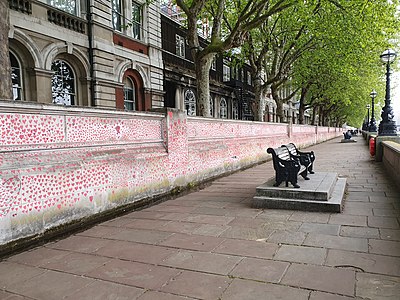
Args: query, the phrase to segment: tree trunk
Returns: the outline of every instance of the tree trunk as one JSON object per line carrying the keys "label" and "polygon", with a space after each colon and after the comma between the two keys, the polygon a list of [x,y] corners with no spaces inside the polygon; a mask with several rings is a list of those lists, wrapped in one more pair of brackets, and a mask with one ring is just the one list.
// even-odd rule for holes
{"label": "tree trunk", "polygon": [[311,125],[316,125],[316,118],[318,107],[316,106],[313,107],[313,112],[312,116]]}
{"label": "tree trunk", "polygon": [[261,83],[261,80],[259,76],[255,76],[255,78],[253,78],[254,89],[255,99],[253,111],[254,120],[257,121],[263,121],[265,105],[263,97],[263,91]]}
{"label": "tree trunk", "polygon": [[323,126],[323,124],[324,114],[323,109],[321,105],[319,108],[319,113],[318,124],[319,126]]}
{"label": "tree trunk", "polygon": [[278,123],[283,122],[284,118],[283,107],[283,102],[281,98],[279,97],[278,88],[274,83],[271,86],[271,94],[273,99],[275,100],[277,108],[276,109],[276,122]]}
{"label": "tree trunk", "polygon": [[206,117],[212,117],[210,113],[210,100],[209,77],[209,73],[214,54],[209,54],[205,56],[199,56],[195,57],[196,82],[197,86],[197,105],[198,115]]}
{"label": "tree trunk", "polygon": [[12,100],[12,93],[11,70],[9,54],[9,43],[8,39],[9,27],[9,14],[8,1],[2,0],[0,2],[0,60],[1,64],[0,73],[0,100]]}
{"label": "tree trunk", "polygon": [[305,117],[304,119],[305,108],[304,110],[304,105],[300,105],[302,104],[300,102],[299,111],[299,124],[304,125],[305,122],[304,121]]}
{"label": "tree trunk", "polygon": [[305,106],[305,98],[308,91],[308,89],[304,87],[303,87],[301,91],[301,93],[299,101],[299,124],[304,124],[304,120]]}

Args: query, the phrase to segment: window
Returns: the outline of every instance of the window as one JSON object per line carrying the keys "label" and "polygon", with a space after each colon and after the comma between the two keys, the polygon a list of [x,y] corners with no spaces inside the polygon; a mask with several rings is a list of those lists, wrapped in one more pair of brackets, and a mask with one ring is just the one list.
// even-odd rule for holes
{"label": "window", "polygon": [[210,116],[213,117],[214,113],[214,102],[212,97],[210,93],[209,99],[210,107]]}
{"label": "window", "polygon": [[224,59],[223,70],[223,80],[224,82],[229,81],[230,81],[230,71],[229,62],[225,60]]}
{"label": "window", "polygon": [[112,0],[112,18],[113,28],[118,31],[122,31],[122,28],[124,24],[123,22],[122,5],[121,0]]}
{"label": "window", "polygon": [[187,90],[185,93],[185,97],[184,101],[186,112],[187,110],[187,115],[191,116],[195,116],[196,114],[196,101],[194,92],[191,90]]}
{"label": "window", "polygon": [[141,6],[135,2],[132,2],[132,17],[130,25],[132,26],[132,37],[136,39],[140,39],[141,37],[142,17],[142,13]]}
{"label": "window", "polygon": [[247,72],[247,83],[248,85],[252,85],[251,73],[248,71]]}
{"label": "window", "polygon": [[234,66],[232,67],[233,73],[233,78],[236,80],[240,80],[240,75],[242,70],[240,69],[239,65]]}
{"label": "window", "polygon": [[216,56],[214,56],[211,64],[211,70],[215,71],[216,69]]}
{"label": "window", "polygon": [[232,110],[232,118],[236,120],[239,118],[238,113],[238,104],[236,101],[233,105]]}
{"label": "window", "polygon": [[72,69],[65,61],[61,60],[55,60],[52,64],[51,70],[55,72],[51,79],[52,89],[52,93],[53,103],[67,105],[75,105],[75,81],[74,74]]}
{"label": "window", "polygon": [[14,54],[10,53],[11,71],[12,88],[13,96],[13,100],[22,100],[22,84],[21,69],[20,64],[17,58]]}
{"label": "window", "polygon": [[227,117],[227,103],[225,99],[223,98],[221,98],[220,103],[220,118],[226,119]]}
{"label": "window", "polygon": [[136,109],[135,102],[135,86],[133,81],[130,77],[126,77],[124,81],[124,109],[126,110],[133,111]]}
{"label": "window", "polygon": [[78,10],[77,8],[77,4],[79,4],[79,1],[73,0],[47,0],[47,4],[48,4],[56,8],[64,11],[68,13],[73,15],[77,15]]}
{"label": "window", "polygon": [[176,35],[176,55],[183,57],[185,57],[185,41],[184,37],[180,36],[181,35]]}

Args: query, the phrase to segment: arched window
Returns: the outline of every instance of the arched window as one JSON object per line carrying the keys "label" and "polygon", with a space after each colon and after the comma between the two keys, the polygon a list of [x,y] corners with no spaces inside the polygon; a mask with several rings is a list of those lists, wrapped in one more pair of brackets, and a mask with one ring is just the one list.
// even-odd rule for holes
{"label": "arched window", "polygon": [[75,86],[75,78],[74,73],[72,69],[65,61],[61,60],[55,60],[52,64],[51,68],[54,73],[51,80],[52,86],[52,93],[53,103],[67,105],[75,105],[75,93],[76,95]]}
{"label": "arched window", "polygon": [[186,90],[185,93],[185,97],[184,101],[186,112],[187,110],[187,115],[191,116],[195,116],[196,114],[196,100],[194,92],[191,90]]}
{"label": "arched window", "polygon": [[123,109],[129,111],[145,111],[151,108],[151,97],[149,94],[145,94],[144,84],[142,78],[140,74],[137,70],[131,69],[127,69],[124,73],[121,79],[121,83],[124,85],[116,88],[116,109]]}
{"label": "arched window", "polygon": [[10,52],[11,72],[12,87],[13,95],[13,100],[22,100],[22,74],[20,64],[17,58],[14,54]]}
{"label": "arched window", "polygon": [[212,97],[210,93],[209,99],[210,107],[210,116],[213,117],[214,115],[214,102]]}
{"label": "arched window", "polygon": [[129,110],[131,111],[136,110],[136,103],[135,86],[133,81],[130,77],[126,77],[124,81],[124,108],[125,110]]}
{"label": "arched window", "polygon": [[221,98],[220,103],[220,118],[226,119],[227,117],[227,103],[225,99],[223,98]]}
{"label": "arched window", "polygon": [[238,109],[238,103],[236,102],[233,103],[232,112],[232,118],[236,120],[239,118]]}

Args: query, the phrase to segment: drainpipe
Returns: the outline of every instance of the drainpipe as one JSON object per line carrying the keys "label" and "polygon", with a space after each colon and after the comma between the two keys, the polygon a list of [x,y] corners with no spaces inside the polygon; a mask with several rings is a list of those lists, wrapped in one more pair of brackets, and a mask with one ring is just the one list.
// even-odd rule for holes
{"label": "drainpipe", "polygon": [[94,89],[95,87],[94,74],[94,70],[93,39],[93,28],[92,15],[91,0],[86,0],[87,11],[86,14],[87,18],[88,36],[88,43],[89,47],[88,52],[89,60],[89,64],[90,86],[90,106],[94,107],[95,105],[95,93]]}

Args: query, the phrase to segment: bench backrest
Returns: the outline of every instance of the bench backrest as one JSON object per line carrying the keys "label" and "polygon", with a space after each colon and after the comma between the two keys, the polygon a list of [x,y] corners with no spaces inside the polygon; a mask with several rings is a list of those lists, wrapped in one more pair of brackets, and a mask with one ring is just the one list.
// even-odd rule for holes
{"label": "bench backrest", "polygon": [[289,152],[293,155],[298,155],[298,151],[296,147],[293,143],[290,143],[284,146],[289,150]]}
{"label": "bench backrest", "polygon": [[273,158],[273,163],[275,168],[275,164],[279,164],[279,160],[284,160],[286,161],[291,160],[290,154],[287,148],[285,147],[280,147],[276,148],[268,148],[267,151],[268,153],[272,154]]}

